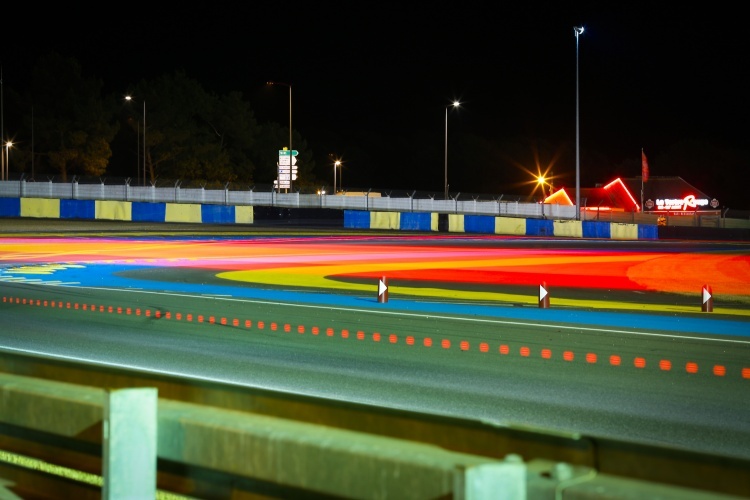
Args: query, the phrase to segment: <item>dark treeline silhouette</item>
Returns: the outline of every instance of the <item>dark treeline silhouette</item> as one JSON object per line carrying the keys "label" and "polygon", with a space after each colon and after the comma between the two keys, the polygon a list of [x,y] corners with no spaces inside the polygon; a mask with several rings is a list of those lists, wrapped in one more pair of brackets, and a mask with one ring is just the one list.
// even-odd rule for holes
{"label": "dark treeline silhouette", "polygon": [[[289,145],[289,125],[256,120],[251,98],[236,90],[219,96],[179,71],[150,80],[137,81],[115,94],[105,94],[103,81],[87,76],[77,60],[51,52],[35,61],[30,84],[21,89],[4,84],[4,139],[14,143],[8,153],[9,177],[42,180],[53,177],[66,181],[76,177],[123,177],[141,185],[179,179],[184,183],[209,186],[234,186],[272,185],[277,175],[278,150]],[[298,151],[298,174],[292,189],[310,192],[333,185],[334,159],[344,160],[338,172],[347,189],[386,191],[396,189],[443,192],[443,129],[423,130],[400,126],[391,136],[341,125],[337,131],[309,127],[304,135],[293,129],[293,148]],[[524,136],[485,137],[461,124],[458,114],[448,139],[449,192],[531,195],[536,191],[536,175],[544,175],[556,187],[575,187],[575,145],[572,133],[562,137],[555,136],[542,123]],[[748,208],[743,183],[730,181],[722,172],[742,172],[750,163],[750,152],[687,137],[659,151],[647,151],[652,175],[679,176],[730,208]],[[583,188],[620,177],[640,176],[640,149],[624,160],[599,152],[588,139],[580,149]]]}

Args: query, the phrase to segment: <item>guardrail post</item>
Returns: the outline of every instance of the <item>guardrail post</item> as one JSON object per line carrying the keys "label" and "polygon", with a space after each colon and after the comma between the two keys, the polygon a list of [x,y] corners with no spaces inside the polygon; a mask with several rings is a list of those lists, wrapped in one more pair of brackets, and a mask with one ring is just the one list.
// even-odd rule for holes
{"label": "guardrail post", "polygon": [[106,500],[130,498],[156,498],[157,436],[157,388],[129,388],[108,391],[105,398],[104,409],[103,442],[103,481],[102,498]]}
{"label": "guardrail post", "polygon": [[456,467],[454,478],[454,500],[527,500],[527,487],[526,466],[519,455],[507,455],[504,462],[489,463],[467,467],[463,466]]}

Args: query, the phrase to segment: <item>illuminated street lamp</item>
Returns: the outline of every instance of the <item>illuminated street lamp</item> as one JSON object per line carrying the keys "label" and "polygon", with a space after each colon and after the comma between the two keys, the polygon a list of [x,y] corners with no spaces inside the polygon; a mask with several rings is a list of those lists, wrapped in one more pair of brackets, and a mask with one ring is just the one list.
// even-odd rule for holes
{"label": "illuminated street lamp", "polygon": [[[290,155],[294,154],[293,153],[292,142],[292,85],[287,83],[270,81],[266,83],[269,85],[281,85],[289,87],[289,147]],[[291,176],[293,158],[294,157],[290,156],[290,189],[292,185]],[[280,188],[280,178],[279,180],[279,190]]]}
{"label": "illuminated street lamp", "polygon": [[538,185],[540,187],[543,196],[546,196],[545,190],[546,180],[544,176],[541,175],[537,177],[537,181]]}
{"label": "illuminated street lamp", "polygon": [[456,108],[460,105],[460,101],[455,101],[451,104],[445,107],[445,143],[444,166],[444,192],[445,200],[447,200],[449,192],[448,187],[448,164],[447,160],[448,142],[448,110],[451,106]]}
{"label": "illuminated street lamp", "polygon": [[337,160],[334,163],[334,183],[333,188],[334,186],[333,193],[334,194],[338,193],[337,192],[336,187],[336,178],[337,174],[336,170],[341,167],[341,161]]}
{"label": "illuminated street lamp", "polygon": [[[143,131],[143,185],[146,186],[146,104],[144,99],[143,104],[143,120],[144,124]],[[136,101],[129,95],[124,98],[129,101]]]}
{"label": "illuminated street lamp", "polygon": [[580,172],[579,139],[579,80],[578,57],[579,35],[584,32],[584,27],[574,27],[574,32],[576,39],[576,220],[580,220]]}

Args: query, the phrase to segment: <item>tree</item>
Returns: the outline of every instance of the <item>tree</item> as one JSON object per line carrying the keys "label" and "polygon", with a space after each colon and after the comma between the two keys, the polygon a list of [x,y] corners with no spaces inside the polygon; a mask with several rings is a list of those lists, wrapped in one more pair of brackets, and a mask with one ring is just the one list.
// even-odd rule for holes
{"label": "tree", "polygon": [[[118,129],[114,113],[114,102],[102,97],[102,84],[99,80],[82,77],[80,67],[75,59],[63,57],[54,52],[41,58],[34,67],[31,92],[24,97],[26,103],[22,106],[34,110],[33,127],[34,149],[34,155],[39,171],[58,172],[65,182],[69,175],[99,176],[105,173],[111,153],[110,144]],[[32,131],[32,120],[30,115],[24,119],[27,130]]]}
{"label": "tree", "polygon": [[[224,96],[219,96],[206,92],[198,82],[188,77],[181,71],[171,75],[165,75],[152,82],[142,81],[131,91],[136,102],[146,102],[146,170],[151,181],[155,182],[157,178],[178,179],[194,183],[223,185],[228,182],[240,181],[246,183],[252,183],[255,167],[252,159],[259,128],[248,103],[239,92],[232,92]],[[141,119],[140,112],[135,106],[129,111]],[[131,127],[137,127],[138,120],[126,119]]]}

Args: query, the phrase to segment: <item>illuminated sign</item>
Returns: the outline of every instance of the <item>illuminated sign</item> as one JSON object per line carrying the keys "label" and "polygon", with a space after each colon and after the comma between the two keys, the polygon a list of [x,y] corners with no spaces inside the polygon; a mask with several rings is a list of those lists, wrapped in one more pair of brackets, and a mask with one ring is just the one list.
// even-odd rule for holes
{"label": "illuminated sign", "polygon": [[689,195],[682,198],[677,198],[673,199],[665,198],[664,199],[656,198],[655,205],[656,210],[664,211],[671,210],[679,210],[684,211],[690,209],[695,209],[701,207],[705,207],[709,205],[709,200],[705,198],[696,198],[695,195]]}

